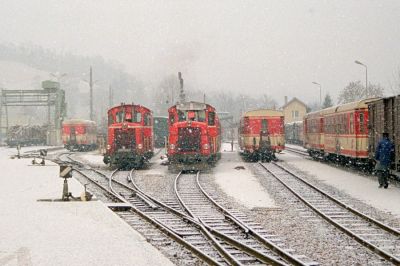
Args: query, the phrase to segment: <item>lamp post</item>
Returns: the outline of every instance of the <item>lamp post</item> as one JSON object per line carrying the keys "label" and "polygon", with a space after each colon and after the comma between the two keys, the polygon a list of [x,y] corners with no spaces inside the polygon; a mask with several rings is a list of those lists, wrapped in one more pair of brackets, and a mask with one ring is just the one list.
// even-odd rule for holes
{"label": "lamp post", "polygon": [[322,88],[321,84],[318,83],[314,81],[311,83],[318,85],[319,85],[320,93],[320,109],[322,109],[322,95],[321,97],[322,93]]}
{"label": "lamp post", "polygon": [[366,86],[365,91],[366,97],[367,99],[369,95],[368,94],[368,75],[367,66],[359,61],[357,60],[356,59],[355,63],[361,65],[365,67],[366,79]]}

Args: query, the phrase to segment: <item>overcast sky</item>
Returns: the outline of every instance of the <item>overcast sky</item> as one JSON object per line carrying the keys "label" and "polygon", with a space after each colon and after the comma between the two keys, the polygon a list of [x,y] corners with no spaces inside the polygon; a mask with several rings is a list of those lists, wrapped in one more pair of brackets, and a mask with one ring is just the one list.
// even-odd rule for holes
{"label": "overcast sky", "polygon": [[271,95],[282,104],[284,95],[295,96],[307,102],[319,100],[318,86],[311,84],[315,81],[322,84],[323,94],[328,91],[336,98],[338,91],[351,81],[360,80],[365,84],[365,69],[353,61],[358,60],[368,65],[369,79],[372,83],[381,83],[390,95],[389,83],[400,66],[400,0],[361,1],[293,1],[202,1],[106,1],[96,0],[92,1],[0,0],[0,42],[15,43],[33,43],[62,52],[71,52],[83,55],[100,55],[107,59],[117,60],[123,64],[128,72],[136,75],[145,82],[156,82],[166,75],[182,71],[186,81],[198,88],[209,90],[218,89],[235,92],[264,93]]}

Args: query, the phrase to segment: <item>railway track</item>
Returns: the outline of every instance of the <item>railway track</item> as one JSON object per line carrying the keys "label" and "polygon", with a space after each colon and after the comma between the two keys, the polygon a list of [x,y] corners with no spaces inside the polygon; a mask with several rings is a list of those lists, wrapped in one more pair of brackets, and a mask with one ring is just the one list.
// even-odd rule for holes
{"label": "railway track", "polygon": [[[158,241],[168,242],[169,237],[183,246],[206,263],[213,265],[318,265],[306,257],[293,254],[293,250],[285,250],[281,241],[275,235],[269,235],[256,225],[250,225],[245,217],[225,210],[209,196],[200,185],[199,174],[192,174],[194,184],[190,184],[188,176],[181,173],[177,176],[175,185],[177,196],[182,204],[165,204],[145,193],[135,184],[132,177],[133,170],[128,173],[116,170],[109,175],[88,167],[82,168],[82,164],[71,157],[70,153],[63,153],[57,159],[64,162],[72,163],[76,166],[74,170],[82,177],[88,180],[111,199],[115,203],[108,203],[110,208],[116,210],[118,215],[132,225],[144,227],[143,221],[152,224],[166,236],[157,236]],[[214,212],[204,216],[192,215],[200,209],[215,208]],[[188,195],[194,195],[192,185],[197,189],[197,196],[206,197],[208,204],[204,201]]]}
{"label": "railway track", "polygon": [[303,156],[307,156],[307,157],[309,156],[308,152],[304,151],[305,150],[295,149],[297,148],[287,147],[286,145],[285,150],[286,151],[287,151],[298,154]]}
{"label": "railway track", "polygon": [[330,223],[357,241],[385,259],[397,265],[400,265],[400,233],[399,229],[393,228],[362,213],[336,198],[323,191],[278,163],[274,163],[266,164],[260,163],[261,167],[267,171],[294,194],[299,199],[323,218]]}
{"label": "railway track", "polygon": [[[211,265],[227,265],[221,256],[218,260],[218,253],[216,252],[211,256],[204,252],[195,245],[195,241],[189,241],[184,237],[194,238],[197,234],[186,229],[190,221],[186,219],[174,217],[174,211],[170,212],[164,208],[162,203],[159,205],[142,193],[134,188],[130,187],[119,181],[115,180],[115,176],[125,173],[118,170],[113,171],[110,176],[97,170],[89,168],[85,169],[81,169],[73,168],[78,174],[96,186],[96,190],[100,190],[100,193],[107,195],[111,202],[106,205],[113,210],[129,224],[142,228],[147,227],[146,231],[150,230],[147,223],[149,223],[158,230],[161,231],[162,235],[153,230],[150,234],[153,241],[161,242],[167,242],[172,239],[186,248],[202,260]],[[80,163],[72,158],[66,153],[58,157],[62,161],[79,165]],[[180,223],[182,228],[180,231],[172,229],[171,224]],[[130,171],[129,175],[133,174]]]}
{"label": "railway track", "polygon": [[[281,265],[287,262],[296,265],[318,265],[314,261],[304,256],[295,255],[292,250],[285,250],[283,242],[275,235],[270,235],[260,226],[254,223],[244,215],[234,210],[228,210],[221,205],[208,194],[202,186],[200,182],[200,172],[189,174],[182,174],[182,172],[176,176],[174,188],[177,197],[184,210],[194,219],[198,221],[212,232],[216,232],[218,237],[215,240],[225,254],[225,256],[233,265],[248,264],[256,264],[260,262]],[[237,246],[232,240],[242,243],[243,246]],[[265,256],[264,261],[259,260],[262,253]],[[228,241],[225,239],[219,235],[227,235]]]}

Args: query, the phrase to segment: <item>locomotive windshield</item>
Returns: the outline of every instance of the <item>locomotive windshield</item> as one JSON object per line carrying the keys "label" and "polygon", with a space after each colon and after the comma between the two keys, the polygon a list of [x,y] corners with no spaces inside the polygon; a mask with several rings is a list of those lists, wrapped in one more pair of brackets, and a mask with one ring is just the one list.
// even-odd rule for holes
{"label": "locomotive windshield", "polygon": [[136,123],[140,123],[142,120],[142,114],[139,112],[133,112],[133,115],[131,110],[121,110],[117,112],[116,111],[115,115],[111,114],[109,116],[109,125],[114,123],[131,122]]}
{"label": "locomotive windshield", "polygon": [[205,122],[206,118],[206,115],[205,110],[195,110],[197,111],[189,110],[178,110],[178,121],[181,122],[189,120],[187,121],[192,121]]}

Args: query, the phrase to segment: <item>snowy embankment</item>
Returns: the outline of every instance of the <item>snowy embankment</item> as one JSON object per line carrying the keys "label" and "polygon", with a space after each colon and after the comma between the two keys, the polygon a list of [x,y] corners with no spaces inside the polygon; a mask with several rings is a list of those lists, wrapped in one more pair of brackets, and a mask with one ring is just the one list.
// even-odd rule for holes
{"label": "snowy embankment", "polygon": [[305,159],[299,156],[287,153],[278,154],[278,158],[284,161],[290,165],[306,173],[308,176],[332,186],[378,209],[389,212],[398,217],[400,217],[400,188],[390,185],[388,189],[378,188],[378,181],[374,178],[369,178],[348,170],[334,167],[328,164],[322,163],[308,159]]}
{"label": "snowy embankment", "polygon": [[[233,151],[231,152],[231,143],[223,143],[221,150],[222,152],[222,157],[213,171],[216,179],[216,182],[222,191],[223,191],[229,196],[233,198],[248,208],[254,208],[258,207],[263,208],[271,208],[276,207],[274,202],[267,192],[248,168],[247,170],[246,165],[242,160],[235,146]],[[245,169],[240,169],[241,165]],[[239,169],[235,169],[235,167],[239,167]]]}
{"label": "snowy embankment", "polygon": [[[133,230],[116,215],[108,209],[99,201],[83,202],[41,202],[37,199],[61,199],[63,181],[59,176],[59,166],[47,161],[45,166],[31,166],[31,159],[10,159],[10,155],[15,155],[17,149],[0,149],[0,197],[2,218],[0,220],[0,264],[21,265],[173,265],[163,255],[148,243],[143,237]],[[79,196],[83,191],[83,186],[74,179],[70,179],[68,183],[70,192],[75,196]]]}

